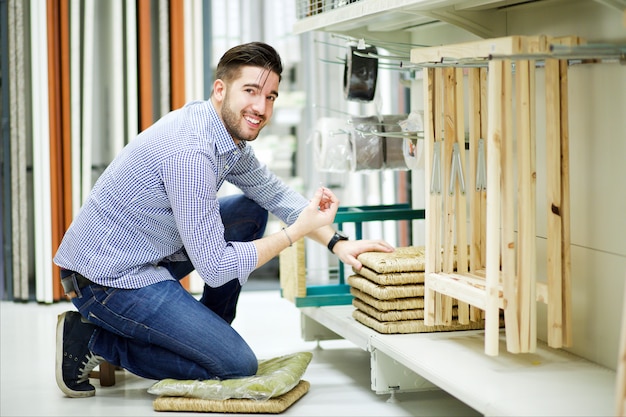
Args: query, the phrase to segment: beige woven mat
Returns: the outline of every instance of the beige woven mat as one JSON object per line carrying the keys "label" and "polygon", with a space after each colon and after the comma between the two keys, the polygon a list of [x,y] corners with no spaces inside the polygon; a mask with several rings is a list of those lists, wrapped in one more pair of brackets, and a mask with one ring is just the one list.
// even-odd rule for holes
{"label": "beige woven mat", "polygon": [[350,292],[353,296],[361,300],[380,311],[406,310],[424,308],[424,297],[413,297],[385,300],[381,300],[371,296],[351,286]]}
{"label": "beige woven mat", "polygon": [[386,273],[379,273],[367,267],[363,266],[360,271],[354,271],[355,273],[381,285],[394,285],[413,284],[424,283],[425,276],[425,272],[408,272]]}
{"label": "beige woven mat", "polygon": [[[384,322],[392,322],[404,320],[422,320],[424,317],[424,308],[407,309],[397,310],[381,311],[369,304],[355,297],[352,302],[353,306],[379,321]],[[458,317],[458,307],[453,307],[452,314],[454,318]]]}
{"label": "beige woven mat", "polygon": [[378,299],[385,300],[412,297],[420,297],[424,295],[424,284],[410,284],[385,286],[377,284],[359,275],[352,275],[348,277],[348,284],[353,287],[358,289]]}
{"label": "beige woven mat", "polygon": [[407,247],[398,247],[393,253],[375,252],[369,252],[363,253],[358,256],[358,260],[365,266],[378,273],[409,272],[423,272],[425,269],[425,258],[424,260],[425,248],[422,246],[409,246]]}
{"label": "beige woven mat", "polygon": [[310,385],[309,381],[301,380],[298,385],[288,392],[280,396],[263,401],[247,399],[208,400],[204,399],[180,397],[171,397],[161,396],[153,401],[153,407],[155,411],[207,412],[220,413],[252,413],[275,414],[281,413],[288,408],[308,392]]}
{"label": "beige woven mat", "polygon": [[424,319],[424,312],[423,308],[419,309],[392,310],[386,311],[380,311],[359,299],[355,297],[352,301],[353,306],[381,322],[389,322],[403,320],[409,320]]}
{"label": "beige woven mat", "polygon": [[453,324],[448,326],[439,325],[433,326],[425,326],[423,320],[407,320],[391,322],[381,322],[359,310],[355,309],[352,314],[353,318],[364,325],[384,334],[397,334],[420,333],[468,330],[476,330],[484,328],[484,321],[472,322],[466,325],[462,325],[453,319]]}

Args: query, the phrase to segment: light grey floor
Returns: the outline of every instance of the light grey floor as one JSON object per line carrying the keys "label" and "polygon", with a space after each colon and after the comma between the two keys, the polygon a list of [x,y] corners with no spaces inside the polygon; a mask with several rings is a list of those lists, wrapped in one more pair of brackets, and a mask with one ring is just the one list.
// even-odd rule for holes
{"label": "light grey floor", "polygon": [[[281,298],[277,290],[243,291],[239,304],[238,315],[233,325],[251,345],[259,358],[269,358],[299,351],[311,351],[315,355],[304,376],[311,384],[310,391],[282,414],[288,416],[477,416],[476,411],[440,390],[398,394],[395,402],[389,402],[389,395],[378,395],[370,390],[369,354],[346,341],[324,341],[319,346],[314,342],[304,342],[300,336],[300,314],[293,304]],[[199,413],[171,413],[155,412],[152,407],[153,396],[146,391],[155,381],[142,379],[125,371],[117,371],[117,384],[112,387],[102,387],[94,380],[97,391],[96,397],[81,399],[66,398],[56,386],[54,372],[56,319],[58,314],[74,307],[66,301],[46,306],[35,303],[17,303],[2,301],[0,305],[1,331],[1,345],[0,416],[97,416],[196,415]]]}

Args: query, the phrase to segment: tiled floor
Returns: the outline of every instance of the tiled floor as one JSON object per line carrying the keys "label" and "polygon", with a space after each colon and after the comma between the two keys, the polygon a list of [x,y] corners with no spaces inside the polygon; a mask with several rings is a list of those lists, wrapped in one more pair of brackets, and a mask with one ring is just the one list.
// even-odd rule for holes
{"label": "tiled floor", "polygon": [[[475,411],[441,390],[398,394],[395,402],[389,401],[389,395],[376,395],[370,388],[369,354],[346,341],[326,341],[317,346],[315,342],[304,342],[300,336],[300,314],[293,304],[281,298],[277,290],[244,291],[240,298],[238,315],[233,325],[250,344],[260,358],[268,358],[298,351],[312,351],[315,355],[304,376],[311,384],[310,391],[282,414],[288,416],[476,416]],[[56,317],[60,312],[74,308],[70,303],[64,302],[48,305],[33,303],[16,303],[4,301],[0,303],[1,332],[1,345],[0,416],[128,416],[165,415],[152,409],[153,396],[146,391],[155,382],[137,377],[125,371],[117,371],[117,384],[112,387],[100,387],[96,380],[97,393],[95,397],[80,399],[66,398],[56,386],[54,374],[55,334]],[[167,415],[185,415],[185,413],[167,413]]]}

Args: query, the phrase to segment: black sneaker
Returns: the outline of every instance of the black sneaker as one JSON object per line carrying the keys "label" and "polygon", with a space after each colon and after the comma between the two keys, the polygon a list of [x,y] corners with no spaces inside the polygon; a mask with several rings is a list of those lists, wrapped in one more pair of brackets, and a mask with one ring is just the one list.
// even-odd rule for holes
{"label": "black sneaker", "polygon": [[95,328],[93,324],[82,321],[82,316],[77,311],[69,311],[58,315],[56,342],[56,380],[60,389],[69,397],[87,397],[95,395],[95,387],[89,383],[89,373],[105,359],[93,354],[87,346]]}

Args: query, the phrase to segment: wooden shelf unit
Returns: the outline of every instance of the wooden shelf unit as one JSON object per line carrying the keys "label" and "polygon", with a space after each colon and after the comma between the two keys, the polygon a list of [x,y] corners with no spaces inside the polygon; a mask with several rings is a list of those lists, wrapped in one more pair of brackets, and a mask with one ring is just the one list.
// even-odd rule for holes
{"label": "wooden shelf unit", "polygon": [[[512,36],[502,38],[436,47],[412,49],[410,62],[423,67],[426,171],[426,237],[425,324],[448,324],[452,319],[452,299],[459,301],[459,322],[485,319],[485,353],[497,356],[499,345],[500,311],[504,309],[507,349],[511,353],[534,352],[536,348],[536,301],[548,304],[548,346],[558,348],[571,345],[569,186],[567,110],[567,60],[554,58],[551,51],[554,44],[579,45],[583,41],[577,37],[551,38],[544,36]],[[546,106],[548,254],[547,285],[537,283],[536,258],[535,75],[537,59],[543,61],[546,80]],[[465,115],[469,118],[469,170],[465,165]],[[465,110],[464,83],[468,86],[468,108]]]}

